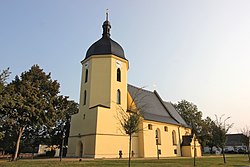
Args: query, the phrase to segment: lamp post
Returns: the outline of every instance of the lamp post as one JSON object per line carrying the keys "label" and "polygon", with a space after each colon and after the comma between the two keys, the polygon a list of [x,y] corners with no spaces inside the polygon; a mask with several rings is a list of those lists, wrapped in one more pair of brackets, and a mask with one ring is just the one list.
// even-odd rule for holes
{"label": "lamp post", "polygon": [[158,131],[156,129],[155,133],[156,131],[156,135],[155,139],[156,137],[156,141],[157,153],[157,159],[159,159],[159,150],[158,146],[159,144],[158,135]]}
{"label": "lamp post", "polygon": [[248,133],[248,157],[250,163],[250,130]]}
{"label": "lamp post", "polygon": [[65,123],[63,123],[62,126],[62,141],[60,151],[60,161],[62,161],[63,151],[64,145],[65,131],[64,132]]}
{"label": "lamp post", "polygon": [[194,166],[196,166],[196,158],[195,160],[196,156],[196,137],[194,133]]}

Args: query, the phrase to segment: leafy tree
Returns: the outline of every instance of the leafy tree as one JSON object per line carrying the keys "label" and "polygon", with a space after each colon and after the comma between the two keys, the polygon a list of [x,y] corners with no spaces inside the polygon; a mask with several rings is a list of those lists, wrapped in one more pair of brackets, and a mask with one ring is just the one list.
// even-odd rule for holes
{"label": "leafy tree", "polygon": [[[9,68],[6,68],[8,69],[2,71],[2,73],[0,70],[0,100],[1,98],[0,103],[0,118],[3,117],[2,113],[1,111],[3,102],[2,95],[3,90],[6,84],[6,80],[7,80],[11,73],[9,70]],[[0,134],[0,141],[4,138],[3,127],[2,121],[0,121],[0,131],[1,129]]]}
{"label": "leafy tree", "polygon": [[6,83],[6,81],[10,75],[11,73],[9,70],[9,68],[6,69],[1,72],[0,70],[0,93],[1,93]]}
{"label": "leafy tree", "polygon": [[42,127],[40,126],[52,127],[56,121],[57,117],[61,115],[60,109],[60,99],[65,98],[61,96],[58,96],[59,90],[59,83],[52,80],[50,74],[46,74],[38,65],[33,65],[30,70],[22,73],[20,77],[16,76],[14,80],[6,86],[2,94],[2,101],[1,112],[3,113],[1,119],[6,125],[10,126],[17,135],[15,153],[13,160],[16,160],[19,150],[20,142],[23,134],[25,130],[31,127]]}
{"label": "leafy tree", "polygon": [[213,129],[215,128],[215,124],[213,120],[209,117],[208,117],[202,121],[202,130],[200,134],[200,141],[202,142],[201,144],[204,148],[204,146],[208,146],[210,149],[211,154],[212,152],[212,147],[216,145],[216,144],[213,137]]}
{"label": "leafy tree", "polygon": [[66,156],[66,151],[67,149],[62,147],[69,145],[68,144],[68,140],[70,128],[71,118],[72,115],[77,113],[79,109],[79,107],[78,103],[77,103],[72,100],[65,100],[61,102],[62,106],[63,106],[61,112],[62,110],[62,114],[61,116],[56,122],[56,124],[51,134],[51,145],[60,145],[61,150],[60,153],[61,156],[61,151],[63,150],[62,154],[64,155],[62,156]]}
{"label": "leafy tree", "polygon": [[196,136],[199,136],[200,133],[202,128],[202,112],[200,111],[198,111],[198,107],[194,104],[185,100],[181,100],[181,101],[174,105],[177,110],[182,117],[185,121],[191,128],[192,130],[192,134],[196,134]]}
{"label": "leafy tree", "polygon": [[228,117],[225,119],[223,119],[223,114],[220,118],[216,117],[218,116],[216,115],[215,125],[213,129],[213,137],[215,142],[215,146],[218,148],[221,148],[222,150],[223,157],[224,163],[226,163],[226,159],[224,151],[225,146],[226,142],[226,135],[229,130],[233,125],[234,124],[227,124],[226,121],[231,118],[229,117]]}
{"label": "leafy tree", "polygon": [[135,91],[133,95],[131,95],[132,100],[128,101],[128,107],[126,112],[121,106],[118,106],[118,113],[117,118],[122,128],[122,132],[126,132],[124,133],[129,136],[129,152],[128,167],[130,167],[131,163],[131,146],[132,136],[142,130],[139,126],[140,125],[142,121],[140,113],[141,110],[147,106],[144,104],[142,104],[142,101],[145,96],[142,96],[141,91],[143,89],[137,89],[139,90]]}
{"label": "leafy tree", "polygon": [[128,166],[130,167],[131,161],[131,145],[132,135],[139,132],[140,128],[139,130],[140,118],[141,120],[140,115],[140,114],[136,112],[128,112],[130,113],[125,113],[121,115],[120,119],[120,123],[124,131],[129,137],[129,159]]}
{"label": "leafy tree", "polygon": [[202,137],[206,137],[205,136],[202,131],[203,126],[206,125],[202,119],[202,112],[198,110],[198,107],[194,104],[185,100],[182,100],[176,104],[174,104],[175,107],[179,113],[185,121],[190,127],[192,131],[192,135],[195,134],[195,135],[201,144],[204,144],[204,140],[206,140]]}

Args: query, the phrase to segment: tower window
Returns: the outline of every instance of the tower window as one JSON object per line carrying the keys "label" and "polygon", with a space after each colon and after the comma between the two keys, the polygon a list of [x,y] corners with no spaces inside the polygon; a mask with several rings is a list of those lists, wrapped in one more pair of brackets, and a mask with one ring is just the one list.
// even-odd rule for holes
{"label": "tower window", "polygon": [[148,129],[151,130],[152,130],[152,124],[148,124]]}
{"label": "tower window", "polygon": [[121,93],[119,89],[117,91],[117,97],[116,102],[117,104],[121,104]]}
{"label": "tower window", "polygon": [[83,105],[86,105],[86,101],[87,93],[85,89],[84,94],[84,100]]}
{"label": "tower window", "polygon": [[121,82],[121,71],[119,67],[117,70],[117,81]]}
{"label": "tower window", "polygon": [[88,69],[86,69],[85,72],[85,84],[88,80]]}

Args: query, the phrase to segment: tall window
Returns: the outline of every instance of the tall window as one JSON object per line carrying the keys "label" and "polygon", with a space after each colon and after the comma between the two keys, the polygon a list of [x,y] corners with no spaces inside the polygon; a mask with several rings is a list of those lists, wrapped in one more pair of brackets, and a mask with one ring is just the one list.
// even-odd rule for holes
{"label": "tall window", "polygon": [[121,71],[119,67],[117,70],[117,81],[121,82]]}
{"label": "tall window", "polygon": [[85,84],[88,80],[88,69],[86,69],[85,72]]}
{"label": "tall window", "polygon": [[121,104],[121,93],[119,89],[117,91],[117,97],[116,102],[117,104]]}
{"label": "tall window", "polygon": [[173,145],[177,145],[177,142],[176,133],[174,129],[172,132],[172,139]]}
{"label": "tall window", "polygon": [[158,145],[161,145],[161,138],[160,129],[158,127],[155,132],[156,134],[156,139],[158,143]]}
{"label": "tall window", "polygon": [[86,105],[86,103],[87,93],[85,89],[84,94],[84,100],[83,104]]}

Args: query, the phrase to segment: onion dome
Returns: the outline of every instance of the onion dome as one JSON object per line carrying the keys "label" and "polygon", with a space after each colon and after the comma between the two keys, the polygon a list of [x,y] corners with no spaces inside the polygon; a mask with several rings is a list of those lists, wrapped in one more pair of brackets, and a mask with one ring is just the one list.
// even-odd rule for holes
{"label": "onion dome", "polygon": [[112,54],[116,56],[126,60],[124,53],[124,51],[122,47],[116,42],[110,38],[110,33],[111,25],[109,21],[108,20],[108,13],[106,13],[106,22],[105,20],[102,26],[103,30],[102,38],[97,41],[91,45],[87,51],[85,59],[86,59],[92,55],[103,55]]}

